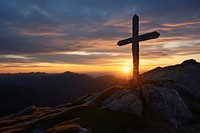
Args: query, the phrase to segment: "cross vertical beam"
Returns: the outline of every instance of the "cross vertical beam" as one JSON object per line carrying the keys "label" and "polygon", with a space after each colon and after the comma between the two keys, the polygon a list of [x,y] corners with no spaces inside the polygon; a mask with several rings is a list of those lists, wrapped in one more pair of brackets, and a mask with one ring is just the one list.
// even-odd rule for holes
{"label": "cross vertical beam", "polygon": [[132,47],[133,63],[133,79],[136,84],[137,85],[138,85],[139,77],[139,45],[138,38],[139,32],[138,34],[139,30],[139,17],[136,15],[134,15],[132,19]]}
{"label": "cross vertical beam", "polygon": [[156,31],[140,35],[139,34],[139,17],[136,15],[134,15],[132,19],[132,36],[133,37],[122,40],[118,41],[117,45],[120,46],[126,45],[127,44],[132,43],[132,48],[133,64],[133,86],[138,86],[139,84],[139,43],[140,41],[144,41],[157,38],[161,35]]}

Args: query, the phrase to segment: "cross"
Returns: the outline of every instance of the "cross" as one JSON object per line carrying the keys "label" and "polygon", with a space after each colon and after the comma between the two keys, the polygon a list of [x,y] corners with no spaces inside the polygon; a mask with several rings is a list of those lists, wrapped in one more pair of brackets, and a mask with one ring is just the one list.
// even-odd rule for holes
{"label": "cross", "polygon": [[122,40],[120,40],[117,44],[118,46],[122,46],[127,44],[132,43],[132,48],[133,64],[133,79],[134,85],[138,86],[139,84],[139,42],[142,41],[148,40],[151,39],[157,38],[161,35],[156,31],[152,32],[141,35],[139,35],[139,17],[136,15],[134,15],[132,21],[132,36],[133,37]]}

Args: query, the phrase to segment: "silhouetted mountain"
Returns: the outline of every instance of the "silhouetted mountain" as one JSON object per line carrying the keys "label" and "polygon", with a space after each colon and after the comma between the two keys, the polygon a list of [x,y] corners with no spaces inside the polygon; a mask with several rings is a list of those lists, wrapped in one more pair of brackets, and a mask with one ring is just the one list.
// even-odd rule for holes
{"label": "silhouetted mountain", "polygon": [[[140,76],[140,85],[136,87],[136,86],[128,83],[122,86],[116,86],[105,90],[97,94],[89,94],[81,97],[71,103],[61,105],[53,107],[42,107],[30,106],[17,113],[0,118],[0,131],[5,132],[24,132],[37,133],[41,132],[54,133],[62,132],[71,133],[147,133],[199,133],[200,129],[200,101],[199,97],[200,85],[200,64],[194,60],[188,60],[178,65],[155,69],[141,75]],[[100,77],[98,82],[103,82],[104,78]]]}
{"label": "silhouetted mountain", "polygon": [[96,93],[101,91],[108,87],[121,84],[125,81],[116,78],[112,76],[103,76],[98,78],[94,78],[85,74],[81,74],[69,72],[58,74],[53,74],[41,73],[29,73],[7,74],[0,74],[0,107],[4,107],[0,111],[0,116],[18,111],[26,107],[31,105],[44,106],[53,106],[64,103],[70,102],[83,95],[90,93]]}
{"label": "silhouetted mountain", "polygon": [[33,105],[36,103],[38,103],[42,100],[43,96],[44,95],[40,92],[36,91],[33,89],[25,87],[10,85],[0,85],[0,112],[1,116],[5,114],[16,113],[14,112],[18,111],[23,108],[28,106]]}

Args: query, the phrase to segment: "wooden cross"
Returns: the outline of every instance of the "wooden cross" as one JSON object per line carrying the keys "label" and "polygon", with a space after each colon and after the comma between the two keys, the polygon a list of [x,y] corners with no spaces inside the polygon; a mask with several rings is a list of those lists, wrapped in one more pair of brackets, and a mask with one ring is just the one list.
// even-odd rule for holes
{"label": "wooden cross", "polygon": [[139,35],[139,17],[136,15],[134,15],[132,21],[132,36],[133,37],[122,40],[120,40],[117,44],[118,46],[122,46],[127,44],[132,43],[132,48],[133,64],[133,82],[134,82],[133,84],[137,86],[139,85],[139,42],[142,41],[148,40],[151,39],[157,38],[161,35],[156,31],[149,33],[148,33],[141,35]]}

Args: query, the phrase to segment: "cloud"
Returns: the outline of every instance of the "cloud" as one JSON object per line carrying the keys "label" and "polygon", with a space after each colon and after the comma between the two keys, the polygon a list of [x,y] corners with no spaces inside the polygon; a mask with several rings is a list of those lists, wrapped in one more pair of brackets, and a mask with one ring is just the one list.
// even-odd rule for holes
{"label": "cloud", "polygon": [[165,44],[153,45],[147,45],[141,46],[141,54],[140,52],[141,58],[145,59],[154,58],[163,58],[177,56],[182,56],[193,55],[200,54],[199,52],[200,50],[200,45],[199,41],[196,42],[178,42],[175,43],[180,44],[182,45],[175,45],[177,44],[171,45],[169,46]]}
{"label": "cloud", "polygon": [[0,68],[32,68],[45,67],[51,67],[53,66],[41,65],[27,65],[22,64],[18,65],[6,65],[0,66]]}
{"label": "cloud", "polygon": [[175,23],[169,23],[163,24],[163,26],[172,27],[177,27],[184,26],[193,25],[200,24],[200,19],[199,21],[193,22],[189,22]]}
{"label": "cloud", "polygon": [[[94,1],[90,0],[84,0],[84,2],[80,0],[62,0],[58,1],[54,0],[43,1],[39,0],[19,0],[17,1],[8,0],[4,1],[0,1],[0,55],[4,55],[0,59],[3,63],[10,62],[18,63],[45,62],[60,63],[87,64],[104,63],[108,65],[110,63],[114,60],[131,57],[131,46],[118,47],[116,44],[118,40],[124,39],[131,36],[131,18],[134,14],[138,14],[140,17],[140,34],[142,34],[158,30],[161,34],[160,38],[158,39],[140,43],[142,58],[161,58],[173,55],[181,55],[200,54],[199,46],[193,41],[198,41],[200,32],[198,28],[200,25],[200,1],[194,0],[186,0],[178,1],[171,0],[167,1],[153,0],[155,1],[142,0],[138,1],[134,0],[129,0],[125,1],[121,0],[110,1],[106,0],[98,0]],[[5,55],[17,55],[19,56],[26,55],[29,59],[15,58],[9,58]],[[80,52],[91,53],[87,55],[80,55]],[[187,42],[188,46],[182,46],[182,42]],[[165,46],[173,46],[173,49]],[[104,53],[112,53],[110,55]],[[92,53],[99,53],[97,54],[90,54]],[[63,54],[65,52],[69,54]]]}
{"label": "cloud", "polygon": [[47,36],[49,37],[54,36],[56,37],[59,36],[57,37],[62,36],[67,36],[67,33],[63,34],[65,33],[61,33],[53,31],[37,31],[30,29],[28,30],[20,30],[19,29],[18,34],[25,36],[41,36],[42,37]]}

